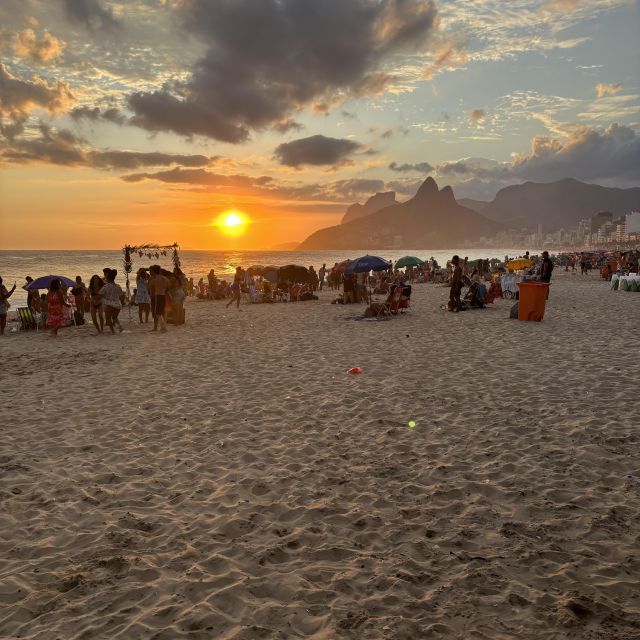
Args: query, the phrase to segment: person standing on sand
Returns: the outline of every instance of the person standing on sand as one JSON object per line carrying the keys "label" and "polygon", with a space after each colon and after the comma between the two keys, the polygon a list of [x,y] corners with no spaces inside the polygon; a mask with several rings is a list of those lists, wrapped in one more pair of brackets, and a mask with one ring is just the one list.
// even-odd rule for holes
{"label": "person standing on sand", "polygon": [[[32,290],[27,290],[27,307],[33,312],[40,312],[41,308],[40,294],[38,289],[34,289]],[[30,276],[25,276],[26,283],[22,288],[26,288],[34,279]]]}
{"label": "person standing on sand", "polygon": [[162,333],[167,332],[165,309],[166,296],[169,286],[169,282],[168,278],[161,274],[161,270],[159,265],[153,265],[150,269],[150,278],[148,282],[148,287],[151,297],[151,310],[154,321],[154,327],[151,331],[158,331],[158,324]]}
{"label": "person standing on sand", "polygon": [[104,328],[104,314],[102,304],[102,299],[99,292],[105,283],[96,273],[90,278],[88,290],[90,303],[90,311],[92,320],[97,333],[102,333]]}
{"label": "person standing on sand", "polygon": [[318,273],[319,283],[319,290],[322,291],[327,271],[325,262],[322,266],[321,268],[320,268]]}
{"label": "person standing on sand", "polygon": [[120,286],[114,282],[117,275],[117,270],[109,270],[106,283],[99,291],[104,309],[106,322],[111,330],[112,334],[115,333],[116,324],[120,333],[123,329],[118,320],[118,316],[122,307],[122,302],[124,298],[124,294]]}
{"label": "person standing on sand", "polygon": [[543,258],[540,269],[539,278],[540,282],[550,283],[552,272],[554,267],[551,259],[550,259],[548,251],[544,251],[542,254],[542,258]]}
{"label": "person standing on sand", "polygon": [[78,275],[75,279],[75,285],[72,289],[71,292],[74,297],[75,302],[76,306],[76,310],[84,317],[85,309],[85,300],[87,299],[88,295],[87,287],[82,280],[82,277]]}
{"label": "person standing on sand", "polygon": [[141,325],[143,322],[143,313],[145,317],[144,322],[149,323],[149,316],[151,305],[151,299],[147,284],[149,276],[145,268],[140,268],[137,273],[136,278],[136,286],[135,303],[138,305],[139,321]]}
{"label": "person standing on sand", "polygon": [[451,285],[450,296],[448,307],[451,312],[458,312],[460,308],[460,298],[462,287],[462,269],[460,265],[460,256],[454,255],[451,262],[453,268]]}
{"label": "person standing on sand", "polygon": [[227,303],[226,308],[233,304],[234,301],[237,302],[237,309],[240,305],[240,301],[243,279],[243,272],[242,267],[238,266],[235,273],[234,278],[233,284],[231,286],[232,296],[231,300]]}
{"label": "person standing on sand", "polygon": [[67,326],[68,322],[65,316],[65,308],[70,308],[70,305],[64,299],[61,283],[60,279],[53,279],[50,284],[49,288],[49,292],[47,296],[47,317],[46,326],[51,329],[51,337],[57,337],[58,330],[62,327]]}
{"label": "person standing on sand", "polygon": [[8,298],[12,295],[16,288],[16,284],[15,281],[12,288],[9,292],[4,285],[1,276],[0,279],[0,335],[4,335],[6,325],[8,309],[9,307]]}

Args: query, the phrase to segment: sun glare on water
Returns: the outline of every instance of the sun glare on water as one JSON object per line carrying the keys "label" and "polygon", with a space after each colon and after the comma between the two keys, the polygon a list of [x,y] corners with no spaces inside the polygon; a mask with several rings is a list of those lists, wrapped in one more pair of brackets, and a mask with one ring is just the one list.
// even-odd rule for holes
{"label": "sun glare on water", "polygon": [[212,225],[225,235],[233,237],[241,236],[245,233],[250,222],[250,220],[246,214],[240,211],[234,210],[229,210],[221,213],[216,219]]}

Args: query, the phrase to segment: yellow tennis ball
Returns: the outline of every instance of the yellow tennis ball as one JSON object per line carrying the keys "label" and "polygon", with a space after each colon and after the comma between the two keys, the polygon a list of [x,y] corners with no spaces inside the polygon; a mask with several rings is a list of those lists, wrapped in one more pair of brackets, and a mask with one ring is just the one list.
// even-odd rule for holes
{"label": "yellow tennis ball", "polygon": [[413,421],[409,421],[408,425],[410,428],[414,428],[416,425],[415,421],[411,420]]}

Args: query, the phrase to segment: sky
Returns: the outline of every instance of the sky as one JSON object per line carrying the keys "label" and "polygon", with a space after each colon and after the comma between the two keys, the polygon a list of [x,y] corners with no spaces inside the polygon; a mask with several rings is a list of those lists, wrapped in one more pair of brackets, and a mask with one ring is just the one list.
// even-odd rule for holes
{"label": "sky", "polygon": [[[569,177],[613,187],[640,186],[640,4],[632,0],[155,0],[1,0],[0,19],[0,249],[119,248],[125,244],[179,242],[184,249],[269,249],[300,241],[316,229],[338,223],[347,206],[381,191],[395,190],[399,200],[409,199],[428,175],[453,188],[456,196],[490,200],[501,187],[528,181],[548,182]],[[244,212],[250,221],[245,233],[228,235],[216,221],[229,210]]]}

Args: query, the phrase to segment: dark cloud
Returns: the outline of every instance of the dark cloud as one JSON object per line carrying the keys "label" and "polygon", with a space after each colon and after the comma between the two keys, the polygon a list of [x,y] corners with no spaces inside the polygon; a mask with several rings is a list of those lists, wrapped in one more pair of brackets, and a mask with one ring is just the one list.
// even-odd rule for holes
{"label": "dark cloud", "polygon": [[331,138],[320,135],[316,135],[304,138],[281,144],[275,149],[274,154],[281,164],[297,168],[303,165],[321,166],[325,165],[334,166],[344,163],[352,153],[362,148],[360,144],[352,140]]}
{"label": "dark cloud", "polygon": [[0,62],[0,115],[15,118],[27,115],[35,107],[40,107],[54,113],[65,108],[72,102],[73,98],[68,85],[63,82],[58,82],[54,85],[47,84],[44,80],[37,78],[26,81],[21,80],[13,76]]}
{"label": "dark cloud", "polygon": [[389,169],[396,172],[406,173],[411,172],[417,172],[425,174],[434,170],[433,166],[426,162],[419,163],[413,164],[400,164],[400,165],[395,162],[391,162],[389,165]]}
{"label": "dark cloud", "polygon": [[117,20],[109,8],[104,6],[99,0],[64,0],[64,4],[66,15],[71,21],[84,27],[91,31],[113,31],[121,26],[120,22]]}
{"label": "dark cloud", "polygon": [[174,82],[156,91],[133,93],[128,100],[135,124],[152,131],[165,130],[188,136],[197,134],[232,143],[246,141],[252,131],[274,126],[287,121],[292,113],[307,106],[328,107],[351,96],[368,95],[382,90],[391,78],[387,69],[398,55],[422,50],[434,26],[436,11],[433,0],[297,0],[193,0],[185,5],[184,13],[189,31],[206,43],[208,50],[195,66],[191,77],[185,82]]}
{"label": "dark cloud", "polygon": [[40,134],[38,138],[18,139],[12,140],[11,145],[3,149],[1,157],[4,161],[14,163],[25,163],[44,162],[57,165],[72,166],[86,164],[86,157],[79,145],[83,141],[67,130],[56,131],[44,123],[39,126]]}
{"label": "dark cloud", "polygon": [[231,175],[218,174],[202,169],[187,169],[175,168],[170,170],[151,173],[141,173],[122,176],[123,181],[132,183],[147,180],[155,180],[172,184],[189,184],[220,188],[249,188],[255,186],[263,187],[271,182],[272,178],[265,176],[254,178],[241,174]]}
{"label": "dark cloud", "polygon": [[519,176],[529,179],[546,181],[569,177],[585,180],[593,180],[615,178],[626,180],[640,180],[640,137],[631,128],[614,123],[602,132],[588,127],[582,127],[574,131],[565,139],[560,140],[542,136],[533,137],[530,154],[516,158],[512,170]]}
{"label": "dark cloud", "polygon": [[348,179],[336,181],[331,184],[331,190],[349,200],[357,200],[360,196],[373,194],[384,190],[385,185],[382,180],[374,179]]}
{"label": "dark cloud", "polygon": [[81,106],[75,108],[69,112],[70,117],[75,120],[80,120],[84,119],[94,121],[104,120],[115,124],[122,125],[126,123],[126,118],[120,111],[120,110],[114,107],[102,110],[98,107]]}
{"label": "dark cloud", "polygon": [[142,167],[147,167],[179,165],[189,167],[201,167],[209,165],[215,160],[203,155],[186,155],[155,152],[103,151],[90,153],[91,163],[93,167],[104,169],[133,170]]}

